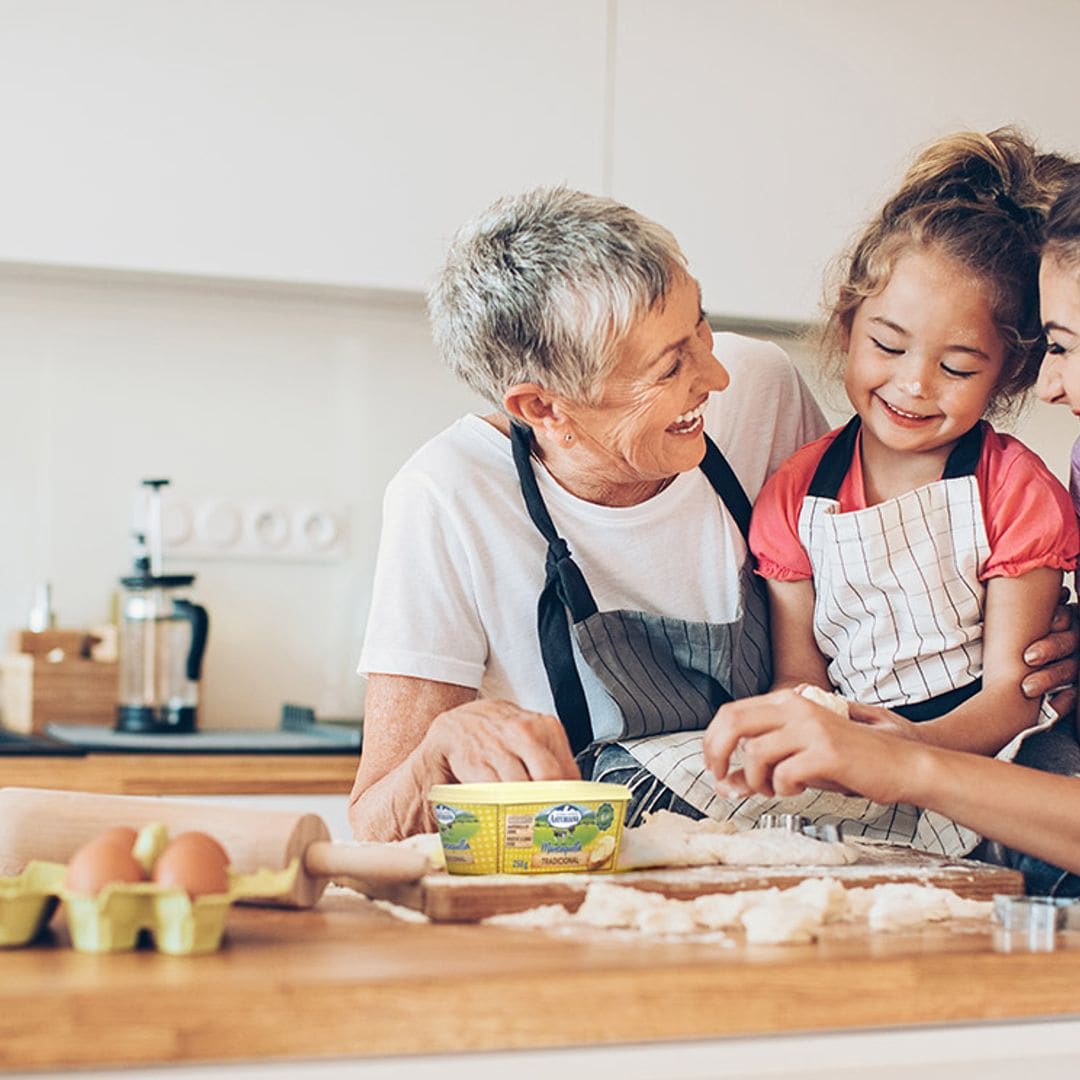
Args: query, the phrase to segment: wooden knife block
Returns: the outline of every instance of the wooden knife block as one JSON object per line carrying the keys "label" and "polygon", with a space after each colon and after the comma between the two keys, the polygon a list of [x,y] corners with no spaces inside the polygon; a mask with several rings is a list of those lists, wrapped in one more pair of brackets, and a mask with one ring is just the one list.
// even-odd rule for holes
{"label": "wooden knife block", "polygon": [[13,635],[12,646],[18,650],[0,657],[0,725],[24,733],[39,733],[52,722],[108,726],[115,722],[118,693],[118,665],[115,659],[90,659],[90,649],[100,638],[83,631],[51,630],[38,633],[21,631]]}

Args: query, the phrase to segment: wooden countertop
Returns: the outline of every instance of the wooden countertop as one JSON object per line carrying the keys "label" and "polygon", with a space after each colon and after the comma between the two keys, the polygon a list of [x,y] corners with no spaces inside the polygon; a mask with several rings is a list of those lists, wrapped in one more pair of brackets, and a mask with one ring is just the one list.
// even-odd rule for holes
{"label": "wooden countertop", "polygon": [[0,786],[20,786],[134,795],[289,794],[341,794],[350,792],[358,763],[356,754],[167,754],[90,753],[81,757],[0,755]]}
{"label": "wooden countertop", "polygon": [[916,933],[871,935],[852,926],[830,926],[816,945],[763,947],[649,941],[608,936],[568,937],[468,924],[416,924],[400,922],[360,897],[335,891],[310,912],[236,907],[222,952],[200,958],[167,957],[148,950],[112,955],[83,955],[68,949],[61,915],[54,919],[53,941],[4,953],[0,995],[0,1067],[16,1069],[178,1062],[364,1056],[546,1047],[1068,1015],[1080,1012],[1080,930],[1061,934],[1059,950],[1049,954],[994,953],[986,925],[951,932],[941,926]]}

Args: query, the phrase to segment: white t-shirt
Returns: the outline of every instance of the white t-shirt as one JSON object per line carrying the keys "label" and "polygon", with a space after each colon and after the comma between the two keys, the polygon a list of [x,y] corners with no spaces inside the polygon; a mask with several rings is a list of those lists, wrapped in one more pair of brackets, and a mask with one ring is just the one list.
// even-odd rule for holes
{"label": "white t-shirt", "polygon": [[[546,544],[526,513],[508,438],[480,417],[469,414],[422,446],[388,484],[370,615],[359,666],[362,672],[403,675],[477,688],[481,697],[506,699],[538,712],[555,712],[537,636],[537,603],[545,578]],[[747,555],[743,538],[699,468],[679,475],[668,487],[646,502],[631,507],[606,507],[583,501],[560,487],[542,467],[535,466],[539,488],[554,523],[590,587],[599,610],[632,609],[693,621],[728,623],[738,616],[738,573]],[[784,352],[775,345],[730,334],[716,334],[713,351],[732,376],[728,389],[709,398],[704,424],[753,501],[766,478],[799,447],[827,430],[822,414]],[[597,738],[618,733],[609,698],[578,658]]]}

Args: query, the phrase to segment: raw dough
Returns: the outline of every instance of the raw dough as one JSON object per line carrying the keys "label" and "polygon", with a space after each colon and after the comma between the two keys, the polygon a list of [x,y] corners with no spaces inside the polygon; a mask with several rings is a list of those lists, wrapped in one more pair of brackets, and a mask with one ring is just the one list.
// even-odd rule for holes
{"label": "raw dough", "polygon": [[571,917],[566,908],[559,904],[551,904],[530,908],[523,911],[492,916],[482,921],[490,924],[522,929],[548,928],[566,925]]}
{"label": "raw dough", "polygon": [[623,831],[617,869],[626,870],[660,866],[692,866],[721,864],[751,866],[811,865],[822,866],[842,865],[856,861],[857,853],[845,843],[828,843],[786,830],[739,830],[730,822],[718,822],[708,818],[697,821],[669,811],[658,811],[649,815],[641,826]]}
{"label": "raw dough", "polygon": [[576,921],[599,927],[636,927],[640,919],[649,912],[666,908],[671,902],[663,894],[599,882],[588,886],[585,900],[575,914]]}
{"label": "raw dough", "polygon": [[797,688],[797,692],[802,696],[838,715],[849,718],[849,711],[847,700],[836,693],[829,692],[817,686],[805,684]]}
{"label": "raw dough", "polygon": [[678,936],[727,942],[717,931],[743,928],[748,944],[804,943],[815,940],[822,925],[841,921],[866,922],[872,930],[883,932],[908,929],[949,918],[990,918],[992,903],[965,899],[943,888],[906,884],[888,884],[865,888],[846,889],[835,879],[814,878],[789,889],[750,890],[728,894],[709,894],[685,902],[626,886],[598,882],[589,885],[583,905],[573,915],[560,905],[548,905],[509,915],[496,916],[483,921],[491,924],[521,928],[579,928],[628,930],[651,936]]}
{"label": "raw dough", "polygon": [[762,903],[746,910],[741,917],[748,944],[806,943],[815,940],[817,929],[823,924],[820,914],[808,906],[782,898]]}

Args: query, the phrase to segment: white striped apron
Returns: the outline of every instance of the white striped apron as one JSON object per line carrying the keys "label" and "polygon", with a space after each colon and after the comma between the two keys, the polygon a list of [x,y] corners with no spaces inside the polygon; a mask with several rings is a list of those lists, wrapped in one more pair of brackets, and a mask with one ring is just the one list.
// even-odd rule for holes
{"label": "white striped apron", "polygon": [[[983,426],[978,424],[955,445],[941,479],[863,510],[842,512],[835,496],[856,452],[859,427],[857,416],[830,446],[819,465],[801,509],[798,530],[812,566],[815,592],[814,633],[818,646],[829,662],[828,675],[838,692],[849,699],[886,706],[916,721],[941,716],[981,688],[983,627],[986,589],[978,573],[991,553],[975,471],[982,448]],[[979,835],[935,813],[908,807],[882,807],[878,820],[888,821],[888,837],[909,840],[916,847],[949,855],[966,854],[979,842]],[[1025,737],[1054,723],[1058,717],[1044,699],[1037,722],[1009,742],[996,756],[1011,761]],[[876,812],[870,807],[864,813],[868,819]]]}

